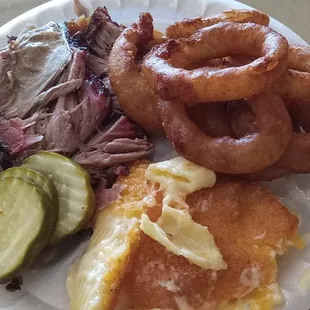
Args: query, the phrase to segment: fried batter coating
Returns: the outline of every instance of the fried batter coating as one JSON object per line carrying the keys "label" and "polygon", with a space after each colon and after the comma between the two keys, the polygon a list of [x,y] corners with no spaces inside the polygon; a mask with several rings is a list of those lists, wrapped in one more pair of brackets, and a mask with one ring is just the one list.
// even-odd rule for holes
{"label": "fried batter coating", "polygon": [[[270,28],[250,23],[241,24],[229,22],[223,22],[212,26],[201,29],[187,39],[183,38],[175,40],[169,40],[153,49],[143,60],[142,67],[143,72],[160,97],[164,99],[178,98],[190,105],[206,102],[214,102],[234,100],[248,98],[262,91],[277,79],[284,72],[288,50],[288,44],[285,38]],[[204,67],[191,70],[186,69],[193,63],[202,60],[209,60],[239,54],[258,58],[249,64],[241,67],[230,67],[214,71]]]}
{"label": "fried batter coating", "polygon": [[[299,101],[291,101],[287,104],[287,108],[290,113],[293,124],[295,122],[294,131],[284,153],[278,161],[257,174],[252,174],[243,177],[252,180],[271,180],[283,176],[289,172],[294,173],[310,173],[310,163],[309,159],[310,151],[310,133],[300,132],[298,126],[304,126],[307,132],[307,124],[310,124],[309,112],[307,111],[308,103]],[[256,132],[257,128],[257,124],[255,116],[246,102],[238,102],[230,105],[231,115],[231,124],[232,132],[238,137],[243,137],[249,134]]]}
{"label": "fried batter coating", "polygon": [[214,237],[215,241],[228,265],[228,269],[219,271],[204,270],[188,262],[184,257],[175,255],[169,252],[161,245],[142,233],[139,248],[132,259],[131,270],[127,273],[120,289],[120,299],[127,304],[126,309],[179,309],[177,304],[185,300],[190,306],[199,308],[208,305],[212,308],[220,301],[241,298],[258,287],[265,287],[276,280],[277,268],[275,257],[277,252],[282,254],[287,248],[288,241],[294,240],[299,220],[283,206],[279,199],[267,189],[257,184],[232,180],[222,180],[212,188],[201,190],[189,196],[187,202],[190,207],[190,213],[196,222],[207,226]]}
{"label": "fried batter coating", "polygon": [[310,46],[292,45],[289,49],[287,64],[288,68],[284,74],[271,86],[276,91],[285,99],[301,100],[310,101]]}
{"label": "fried batter coating", "polygon": [[[279,94],[285,100],[310,101],[310,46],[295,45],[291,45],[288,50],[287,69],[270,87]],[[240,55],[236,56],[226,58],[227,63],[233,66],[240,67],[248,64],[252,62],[253,58]]]}
{"label": "fried batter coating", "polygon": [[249,22],[266,26],[270,25],[269,24],[269,16],[259,11],[253,10],[228,10],[220,14],[206,17],[188,18],[183,19],[167,27],[166,32],[168,38],[171,39],[185,38],[189,37],[196,32],[196,31],[205,27],[208,27],[221,22],[228,21],[238,23],[245,23]]}
{"label": "fried batter coating", "polygon": [[290,140],[292,133],[292,127],[290,118],[286,108],[281,98],[273,92],[264,92],[247,100],[256,116],[257,129],[254,133],[241,138],[240,139],[226,136],[217,138],[213,138],[204,133],[196,124],[189,119],[185,109],[185,105],[180,101],[168,101],[160,100],[159,107],[165,131],[169,140],[175,147],[177,152],[189,160],[219,173],[230,174],[241,174],[257,172],[277,162],[283,154]]}
{"label": "fried batter coating", "polygon": [[109,57],[109,75],[112,87],[115,92],[119,102],[126,115],[137,123],[148,133],[158,135],[162,135],[163,131],[161,123],[161,119],[157,107],[157,97],[147,81],[143,76],[141,72],[139,63],[144,55],[154,44],[161,43],[164,39],[158,32],[154,32],[152,16],[148,13],[144,13],[140,15],[140,19],[138,24],[134,24],[128,27],[123,31],[115,42]]}

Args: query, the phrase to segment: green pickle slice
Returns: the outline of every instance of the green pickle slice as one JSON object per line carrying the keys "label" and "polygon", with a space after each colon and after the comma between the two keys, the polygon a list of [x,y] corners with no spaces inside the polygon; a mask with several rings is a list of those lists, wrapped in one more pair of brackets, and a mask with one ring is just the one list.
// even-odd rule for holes
{"label": "green pickle slice", "polygon": [[42,151],[29,157],[24,161],[23,165],[27,167],[40,172],[48,176],[53,182],[58,192],[59,214],[55,232],[50,243],[52,245],[57,243],[63,238],[73,234],[83,229],[90,219],[95,208],[95,196],[90,182],[90,178],[87,172],[73,161],[68,158],[53,152]]}
{"label": "green pickle slice", "polygon": [[47,244],[55,230],[55,220],[53,224],[53,213],[55,209],[51,205],[50,198],[34,183],[19,177],[7,177],[0,180],[0,267],[0,281],[5,282],[17,275],[25,268],[31,265],[35,257]]}
{"label": "green pickle slice", "polygon": [[29,168],[25,167],[14,167],[6,170],[0,173],[0,179],[8,177],[19,177],[32,182],[39,186],[43,190],[50,200],[51,206],[54,210],[52,213],[52,221],[55,227],[58,219],[59,212],[58,199],[58,195],[57,190],[54,184],[50,178],[43,174],[39,172]]}

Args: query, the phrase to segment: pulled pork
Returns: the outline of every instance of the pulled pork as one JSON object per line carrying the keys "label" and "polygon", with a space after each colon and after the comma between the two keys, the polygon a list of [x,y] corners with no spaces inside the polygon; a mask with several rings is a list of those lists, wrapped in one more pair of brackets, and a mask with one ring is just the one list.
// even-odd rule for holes
{"label": "pulled pork", "polygon": [[[152,146],[138,127],[132,123],[124,116],[109,82],[107,72],[108,58],[113,45],[124,27],[112,21],[106,7],[96,9],[89,19],[84,16],[60,25],[51,22],[41,28],[29,27],[16,37],[10,35],[8,46],[0,50],[0,114],[0,166],[6,167],[5,161],[12,157],[16,163],[40,149],[45,149],[65,154],[87,169],[95,182],[101,181],[101,189],[112,185],[115,175],[127,171],[126,164],[146,156],[151,152]],[[78,6],[79,14],[88,15],[87,11]]]}
{"label": "pulled pork", "polygon": [[86,64],[87,68],[94,72],[97,76],[102,77],[107,74],[108,61],[108,57],[113,45],[115,41],[121,33],[122,27],[116,23],[112,21],[112,20],[105,6],[104,8],[97,8],[93,14],[90,22],[86,36],[86,40],[89,48],[86,59]]}
{"label": "pulled pork", "polygon": [[24,130],[30,125],[33,118],[30,118],[30,120],[22,120],[18,118],[13,119],[9,120],[2,119],[0,122],[0,139],[2,147],[6,149],[7,153],[12,156],[22,151],[39,142],[43,140],[43,136],[27,134],[24,133]]}
{"label": "pulled pork", "polygon": [[146,141],[145,137],[139,139],[139,134],[135,126],[129,122],[128,117],[122,116],[112,127],[104,131],[98,132],[89,142],[84,150],[74,156],[73,159],[82,166],[87,169],[98,168],[107,168],[124,164],[144,157],[148,155],[152,148],[152,144]]}
{"label": "pulled pork", "polygon": [[41,28],[29,27],[19,34],[16,40],[11,40],[8,46],[0,51],[0,79],[2,88],[1,93],[0,112],[8,119],[14,117],[24,118],[30,111],[40,105],[47,104],[49,101],[58,98],[55,96],[45,95],[57,79],[71,58],[71,51],[66,39],[59,26],[55,22],[51,22]]}

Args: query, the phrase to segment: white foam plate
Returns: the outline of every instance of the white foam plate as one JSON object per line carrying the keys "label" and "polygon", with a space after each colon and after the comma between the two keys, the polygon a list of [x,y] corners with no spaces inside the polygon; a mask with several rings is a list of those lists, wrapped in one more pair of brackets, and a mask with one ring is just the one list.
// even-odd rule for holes
{"label": "white foam plate", "polygon": [[[9,293],[0,285],[0,309],[9,310],[42,310],[68,309],[68,302],[65,287],[65,283],[68,266],[80,255],[87,241],[87,236],[82,235],[72,241],[61,246],[58,250],[57,259],[49,262],[34,266],[25,273],[22,291],[14,293]],[[184,17],[193,17],[199,15],[205,16],[217,13],[227,9],[243,9],[249,7],[238,2],[226,0],[89,0],[83,0],[92,12],[97,6],[106,5],[113,19],[126,25],[138,20],[139,12],[148,11],[153,15],[156,28],[163,31],[170,23]],[[310,267],[310,247],[308,246],[303,251],[291,250],[283,257],[279,258],[279,281],[286,298],[286,304],[278,309],[297,310],[308,310],[310,306],[310,292],[303,291],[299,286],[300,278],[304,271]],[[0,28],[0,46],[4,46],[6,42],[6,35],[16,35],[29,23],[41,26],[52,20],[57,22],[67,20],[75,17],[72,0],[55,0],[46,3],[19,16]],[[310,236],[310,177],[305,176],[291,176],[272,182],[268,185],[280,196],[288,207],[299,215],[302,233]],[[307,45],[307,43],[291,30],[274,19],[271,19],[271,27],[286,36],[290,43]],[[171,157],[171,148],[163,140],[157,149],[156,160],[163,160]]]}

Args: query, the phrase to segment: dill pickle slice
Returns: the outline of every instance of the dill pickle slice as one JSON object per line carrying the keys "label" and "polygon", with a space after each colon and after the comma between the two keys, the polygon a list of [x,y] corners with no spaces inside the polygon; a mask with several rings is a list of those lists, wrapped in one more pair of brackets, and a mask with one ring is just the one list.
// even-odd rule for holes
{"label": "dill pickle slice", "polygon": [[47,195],[34,183],[19,177],[7,177],[0,180],[0,267],[0,280],[3,284],[20,273],[23,269],[31,265],[35,257],[46,245],[49,241],[55,229],[55,224],[52,219],[54,210]]}
{"label": "dill pickle slice", "polygon": [[51,221],[55,227],[58,219],[59,212],[58,199],[58,195],[57,190],[54,184],[50,178],[43,174],[39,172],[29,168],[25,167],[14,167],[6,170],[0,173],[0,179],[3,179],[7,177],[19,177],[29,181],[33,182],[43,190],[46,194],[50,200],[51,206],[54,210],[51,216],[52,216]]}
{"label": "dill pickle slice", "polygon": [[87,172],[73,161],[68,158],[53,152],[43,151],[29,157],[24,161],[23,165],[47,175],[53,182],[58,192],[59,210],[59,216],[55,232],[51,240],[50,244],[55,244],[65,237],[73,234],[83,229],[90,219],[93,213],[95,206],[95,199],[94,192],[91,186],[90,178]]}

